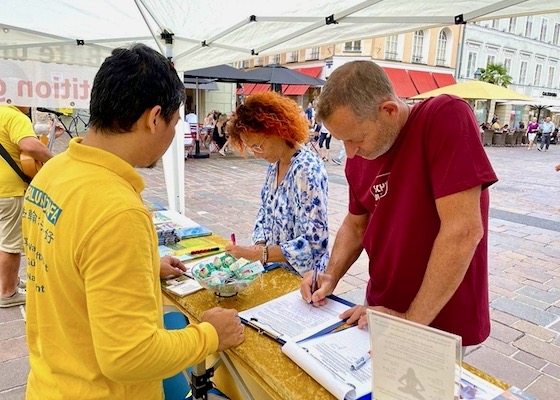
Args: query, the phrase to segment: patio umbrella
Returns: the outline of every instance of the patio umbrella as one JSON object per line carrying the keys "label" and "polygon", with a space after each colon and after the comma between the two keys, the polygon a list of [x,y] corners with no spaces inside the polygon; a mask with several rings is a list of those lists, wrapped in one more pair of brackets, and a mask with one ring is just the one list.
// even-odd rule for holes
{"label": "patio umbrella", "polygon": [[194,78],[213,80],[213,81],[231,83],[266,83],[266,80],[255,77],[253,77],[248,73],[225,64],[188,71],[184,72],[184,79],[196,79]]}
{"label": "patio umbrella", "polygon": [[273,84],[276,91],[280,91],[281,85],[284,84],[301,85],[318,86],[322,86],[326,83],[324,80],[313,77],[291,69],[282,66],[278,64],[271,64],[269,65],[254,69],[247,72],[250,76],[259,79],[264,79],[266,83]]}
{"label": "patio umbrella", "polygon": [[474,80],[447,86],[433,90],[411,97],[411,99],[423,99],[443,94],[448,94],[455,95],[464,99],[473,100],[524,100],[533,102],[537,102],[535,99],[504,87],[477,80]]}

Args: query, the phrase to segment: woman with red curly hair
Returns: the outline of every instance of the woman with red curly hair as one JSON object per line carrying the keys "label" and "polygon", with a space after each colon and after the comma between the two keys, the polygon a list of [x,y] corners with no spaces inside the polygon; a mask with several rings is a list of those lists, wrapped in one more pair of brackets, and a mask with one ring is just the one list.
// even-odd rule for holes
{"label": "woman with red curly hair", "polygon": [[258,212],[252,237],[253,246],[229,246],[225,249],[236,258],[242,257],[249,260],[260,260],[265,264],[269,262],[281,262],[286,269],[301,275],[317,266],[322,271],[328,262],[328,225],[327,210],[328,182],[326,170],[318,156],[303,145],[308,138],[308,123],[295,102],[274,92],[266,92],[252,95],[247,98],[244,104],[239,106],[228,124],[231,145],[242,152],[248,151],[270,163],[261,192],[262,203]]}

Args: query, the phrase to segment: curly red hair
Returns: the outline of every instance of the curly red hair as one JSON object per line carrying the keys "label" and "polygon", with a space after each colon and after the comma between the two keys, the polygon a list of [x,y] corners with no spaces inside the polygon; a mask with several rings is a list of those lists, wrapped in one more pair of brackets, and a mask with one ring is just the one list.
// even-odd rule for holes
{"label": "curly red hair", "polygon": [[290,147],[294,147],[296,143],[305,143],[308,139],[309,131],[308,122],[296,102],[275,92],[262,92],[248,96],[244,104],[238,106],[233,116],[226,127],[230,138],[230,143],[241,151],[245,151],[245,145],[241,139],[240,135],[244,133],[261,133],[267,135],[275,135],[283,138]]}

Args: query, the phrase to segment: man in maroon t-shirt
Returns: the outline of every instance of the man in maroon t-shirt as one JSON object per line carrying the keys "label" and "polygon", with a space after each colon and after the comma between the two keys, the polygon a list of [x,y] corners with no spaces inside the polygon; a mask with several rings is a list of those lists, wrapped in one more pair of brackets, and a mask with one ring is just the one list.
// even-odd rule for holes
{"label": "man in maroon t-shirt", "polygon": [[[326,271],[317,277],[317,290],[311,294],[311,275],[305,275],[301,288],[303,298],[317,305],[324,304],[326,296],[332,293],[338,282],[365,249],[369,257],[369,280],[366,295],[367,304],[374,309],[460,335],[464,346],[479,344],[490,334],[490,324],[488,299],[487,238],[489,200],[487,187],[496,182],[497,178],[482,147],[474,114],[466,102],[456,97],[445,95],[429,99],[411,108],[397,97],[384,71],[371,61],[356,61],[341,66],[332,73],[320,96],[317,113],[334,137],[343,141],[347,152],[346,176],[349,183],[349,211],[338,232]],[[367,323],[365,316],[366,306],[355,306],[341,316],[362,327]]]}

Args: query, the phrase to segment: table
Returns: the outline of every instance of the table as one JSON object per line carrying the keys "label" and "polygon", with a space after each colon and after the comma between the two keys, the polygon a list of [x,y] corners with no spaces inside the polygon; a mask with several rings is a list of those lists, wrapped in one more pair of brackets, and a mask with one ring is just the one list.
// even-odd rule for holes
{"label": "table", "polygon": [[[298,366],[282,353],[280,343],[246,326],[245,331],[245,342],[238,346],[225,352],[241,376],[255,399],[263,400],[267,399],[282,400],[305,400],[309,399],[322,400],[334,400],[333,396]],[[262,283],[257,279],[248,289],[234,297],[221,299],[206,289],[181,298],[172,294],[164,292],[164,296],[170,300],[194,323],[198,323],[203,312],[213,307],[218,306],[226,308],[234,308],[240,311],[251,308],[300,288],[300,278],[281,268],[277,268],[262,275]],[[220,390],[234,400],[243,398],[241,393],[232,386],[232,378],[228,377],[224,368],[218,368],[214,381]]]}
{"label": "table", "polygon": [[[254,398],[260,400],[306,400],[310,399],[323,400],[331,400],[336,399],[332,395],[298,366],[282,353],[280,343],[246,326],[245,332],[245,342],[239,346],[225,351],[226,363],[229,359]],[[194,323],[198,323],[203,312],[213,307],[235,308],[239,311],[248,309],[300,288],[300,278],[281,268],[278,268],[263,274],[261,283],[258,279],[245,291],[234,297],[221,299],[206,289],[184,297],[177,296],[164,291],[164,296],[168,299]],[[226,368],[218,368],[213,381],[219,389],[233,400],[244,400],[245,397]],[[510,386],[463,362],[464,368],[505,390]],[[218,357],[214,356],[208,359],[212,361]]]}

